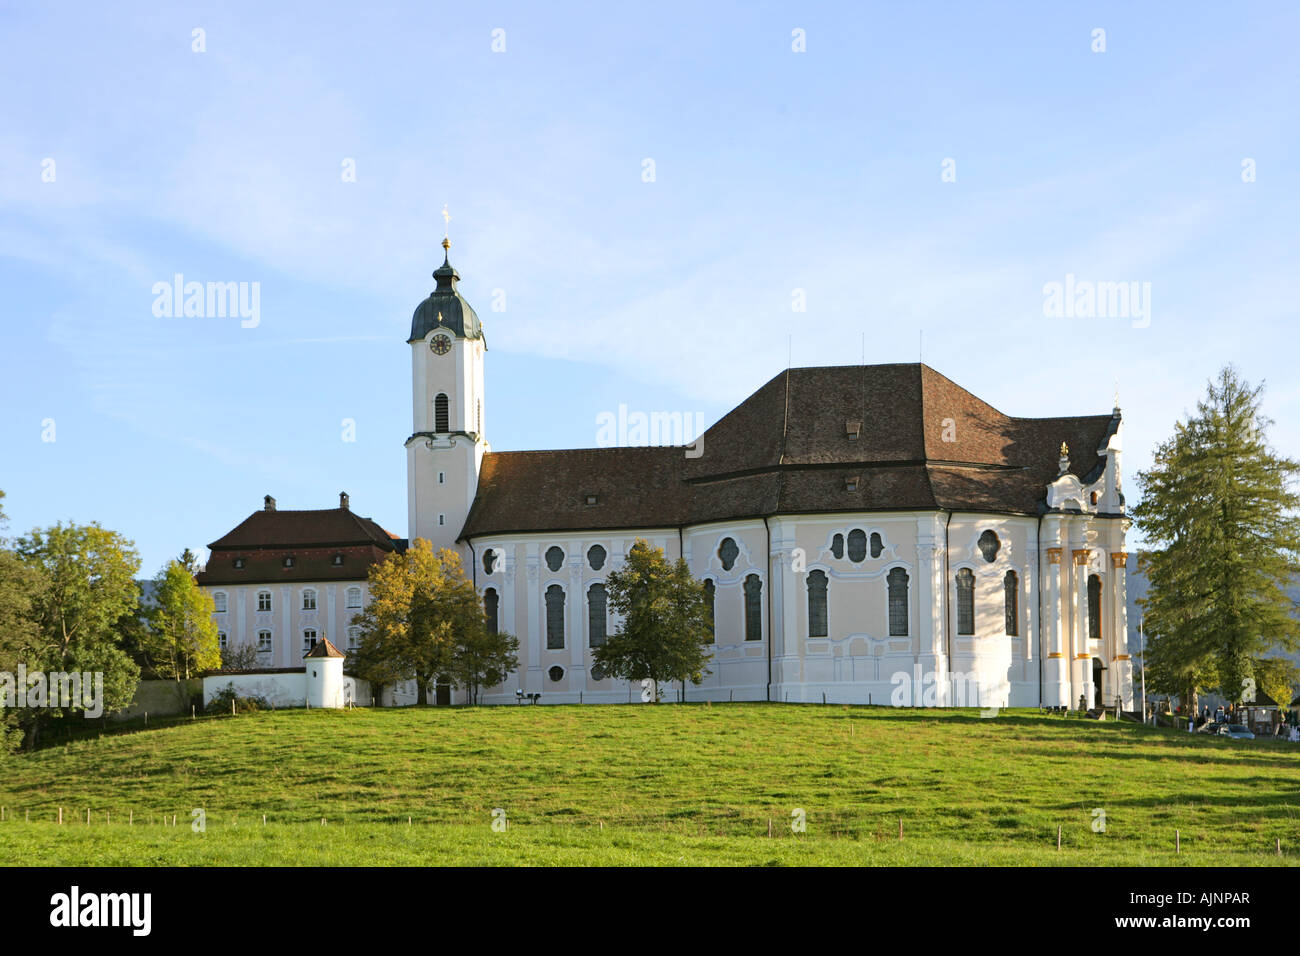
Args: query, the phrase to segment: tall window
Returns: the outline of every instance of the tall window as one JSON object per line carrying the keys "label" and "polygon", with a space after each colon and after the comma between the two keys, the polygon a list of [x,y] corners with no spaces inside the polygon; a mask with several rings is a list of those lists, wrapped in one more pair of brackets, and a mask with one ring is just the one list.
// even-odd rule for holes
{"label": "tall window", "polygon": [[761,596],[762,586],[760,578],[755,574],[750,574],[744,579],[745,641],[760,641],[762,636]]}
{"label": "tall window", "polygon": [[889,636],[907,636],[909,632],[909,604],[908,595],[909,577],[903,569],[895,567],[886,576],[889,632]]}
{"label": "tall window", "polygon": [[272,650],[272,634],[270,630],[259,630],[257,633],[257,648],[259,653],[265,653],[269,654]]}
{"label": "tall window", "polygon": [[311,627],[303,630],[302,650],[305,652],[309,651],[317,644],[317,631]]}
{"label": "tall window", "polygon": [[1101,579],[1096,575],[1090,575],[1087,584],[1089,640],[1101,640]]}
{"label": "tall window", "polygon": [[563,588],[556,583],[548,587],[545,594],[546,612],[547,649],[564,649],[564,616],[565,594]]}
{"label": "tall window", "polygon": [[434,402],[435,412],[435,432],[440,433],[445,433],[449,431],[449,403],[448,396],[444,393],[439,393],[436,397]]}
{"label": "tall window", "polygon": [[860,529],[854,529],[847,535],[847,551],[850,561],[858,563],[864,560],[866,555],[867,541],[866,533]]}
{"label": "tall window", "polygon": [[317,610],[317,595],[315,589],[305,589],[302,595],[302,610]]}
{"label": "tall window", "polygon": [[606,638],[607,600],[606,588],[603,583],[597,582],[592,584],[588,590],[589,634],[589,645],[594,648],[604,645]]}
{"label": "tall window", "polygon": [[878,532],[873,532],[870,537],[870,556],[874,559],[879,557],[883,550],[883,542],[881,536]]}
{"label": "tall window", "polygon": [[226,592],[213,592],[214,612],[219,613],[223,613],[227,611],[228,607],[228,600]]}
{"label": "tall window", "polygon": [[359,609],[362,605],[362,588],[353,586],[346,589],[346,607],[350,609]]}
{"label": "tall window", "polygon": [[486,626],[489,633],[494,634],[498,633],[498,615],[499,597],[495,588],[487,588],[484,592],[484,607]]}
{"label": "tall window", "polygon": [[226,632],[222,631],[218,631],[218,636],[219,650],[224,651],[228,649],[228,640]]}
{"label": "tall window", "polygon": [[346,631],[347,635],[347,649],[349,653],[354,653],[360,648],[360,626],[349,626]]}
{"label": "tall window", "polygon": [[708,615],[708,632],[714,641],[718,640],[718,627],[714,622],[714,600],[715,592],[719,590],[714,583],[714,579],[710,578],[705,578],[705,605]]}
{"label": "tall window", "polygon": [[270,591],[259,591],[257,595],[257,610],[260,612],[268,612],[272,610],[272,597]]}
{"label": "tall window", "polygon": [[844,555],[844,538],[843,534],[837,533],[833,536],[831,547],[831,552],[836,559],[842,559]]}
{"label": "tall window", "polygon": [[491,549],[487,549],[484,553],[483,558],[483,563],[485,574],[491,575],[496,567],[497,561],[497,556],[495,551]]}
{"label": "tall window", "polygon": [[809,637],[824,637],[828,635],[827,592],[827,577],[824,571],[815,570],[807,574]]}
{"label": "tall window", "polygon": [[1018,636],[1018,577],[1015,572],[1009,570],[1004,577],[1005,632],[1007,635]]}
{"label": "tall window", "polygon": [[962,635],[973,635],[975,631],[974,618],[974,573],[968,568],[961,568],[956,575],[957,607],[957,634]]}
{"label": "tall window", "polygon": [[739,549],[735,541],[730,537],[726,537],[720,544],[718,551],[718,555],[724,570],[729,571],[731,570],[739,554]]}

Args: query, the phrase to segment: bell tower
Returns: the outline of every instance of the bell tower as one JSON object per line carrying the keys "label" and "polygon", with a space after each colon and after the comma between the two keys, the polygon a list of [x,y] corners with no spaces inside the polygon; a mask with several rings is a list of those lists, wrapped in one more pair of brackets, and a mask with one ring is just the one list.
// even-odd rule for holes
{"label": "bell tower", "polygon": [[432,273],[437,287],[414,311],[408,343],[412,353],[413,432],[406,442],[408,473],[408,538],[427,538],[436,550],[443,547],[461,550],[456,544],[475,496],[482,457],[489,448],[484,438],[484,359],[486,344],[478,316],[456,288],[461,276],[449,262],[450,240],[443,238],[444,263]]}

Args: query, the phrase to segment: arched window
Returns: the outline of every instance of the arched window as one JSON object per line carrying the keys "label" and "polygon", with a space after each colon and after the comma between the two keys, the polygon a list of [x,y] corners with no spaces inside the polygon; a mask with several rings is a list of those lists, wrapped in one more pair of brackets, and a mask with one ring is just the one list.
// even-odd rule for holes
{"label": "arched window", "polygon": [[720,543],[718,554],[724,570],[729,571],[731,570],[739,554],[739,549],[735,541],[731,537],[727,537]]}
{"label": "arched window", "polygon": [[716,628],[714,614],[716,585],[713,579],[705,579],[703,583],[703,588],[711,636],[716,641]]}
{"label": "arched window", "polygon": [[302,594],[302,610],[317,610],[317,592],[313,589],[305,589]]}
{"label": "arched window", "polygon": [[559,584],[552,584],[545,591],[546,615],[547,649],[564,649],[564,617],[565,595],[564,589]]}
{"label": "arched window", "polygon": [[228,606],[228,600],[226,592],[213,592],[214,613],[223,613],[227,612]]}
{"label": "arched window", "polygon": [[559,571],[562,566],[564,559],[564,553],[562,549],[557,546],[552,546],[545,552],[545,561],[547,566],[550,571],[555,572]]}
{"label": "arched window", "polygon": [[445,433],[449,431],[449,401],[448,396],[444,393],[439,393],[436,397],[434,402],[435,414],[435,424],[434,431],[437,433]]}
{"label": "arched window", "polygon": [[352,609],[358,609],[362,607],[362,588],[354,586],[346,589],[346,598],[345,603],[347,608]]}
{"label": "arched window", "polygon": [[847,552],[850,562],[859,563],[864,560],[867,552],[867,535],[862,529],[855,529],[849,532],[847,539]]}
{"label": "arched window", "polygon": [[488,632],[492,634],[498,633],[498,615],[499,597],[496,589],[488,587],[484,592],[484,603],[485,621]]}
{"label": "arched window", "polygon": [[495,552],[491,548],[484,551],[482,560],[485,574],[490,575],[492,574],[497,563],[497,557]]}
{"label": "arched window", "polygon": [[598,544],[592,546],[587,553],[588,563],[592,570],[596,571],[600,571],[603,567],[607,557],[607,553],[603,546]]}
{"label": "arched window", "polygon": [[878,558],[883,550],[883,544],[882,539],[879,533],[873,532],[870,537],[870,554],[873,559]]}
{"label": "arched window", "polygon": [[595,582],[588,588],[589,646],[594,648],[604,645],[606,638],[607,602],[606,588],[603,583]]}
{"label": "arched window", "polygon": [[807,574],[809,637],[824,637],[828,635],[827,604],[827,577],[824,571],[815,570]]}
{"label": "arched window", "polygon": [[745,641],[762,641],[762,624],[761,601],[762,584],[757,574],[750,574],[744,579]]}
{"label": "arched window", "polygon": [[836,559],[842,559],[844,556],[844,536],[837,532],[833,537],[831,545],[831,552]]}
{"label": "arched window", "polygon": [[1094,574],[1089,576],[1087,584],[1088,612],[1088,631],[1090,640],[1101,640],[1101,594],[1102,590],[1100,577]]}
{"label": "arched window", "polygon": [[975,634],[974,611],[974,573],[968,568],[961,568],[956,575],[957,607],[957,634],[962,635],[971,635]]}
{"label": "arched window", "polygon": [[978,540],[978,547],[985,561],[991,563],[996,560],[997,555],[1000,548],[1000,542],[997,535],[991,530],[987,530],[983,532]]}
{"label": "arched window", "polygon": [[903,569],[895,567],[886,576],[889,636],[907,636],[909,632],[909,603],[908,596],[909,576]]}
{"label": "arched window", "polygon": [[1004,577],[1005,632],[1008,636],[1018,636],[1018,575],[1013,571],[1009,570]]}
{"label": "arched window", "polygon": [[257,610],[260,612],[270,612],[272,609],[272,596],[270,591],[258,591],[257,598]]}

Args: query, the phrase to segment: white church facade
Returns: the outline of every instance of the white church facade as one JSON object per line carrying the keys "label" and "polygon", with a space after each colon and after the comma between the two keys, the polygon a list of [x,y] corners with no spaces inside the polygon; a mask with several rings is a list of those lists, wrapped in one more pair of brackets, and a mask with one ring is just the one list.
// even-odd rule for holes
{"label": "white church facade", "polygon": [[[1121,487],[1121,411],[1083,417],[1015,418],[1001,413],[924,364],[785,369],[712,426],[691,446],[494,452],[486,440],[486,344],[480,319],[457,289],[459,276],[447,259],[434,273],[437,288],[415,309],[408,341],[412,362],[412,433],[406,441],[409,537],[458,551],[482,595],[489,625],[520,637],[519,668],[505,683],[482,694],[485,703],[514,703],[520,694],[541,694],[542,702],[623,702],[640,699],[640,691],[593,668],[591,653],[617,625],[608,612],[605,581],[638,536],[687,563],[712,600],[715,633],[710,671],[701,684],[664,688],[665,700],[748,700],[998,707],[1133,707],[1125,592],[1127,516]],[[381,560],[389,546],[375,535],[368,560]],[[260,552],[256,534],[230,551]],[[460,703],[465,694],[441,687],[439,700]],[[214,546],[214,560],[235,560]]]}

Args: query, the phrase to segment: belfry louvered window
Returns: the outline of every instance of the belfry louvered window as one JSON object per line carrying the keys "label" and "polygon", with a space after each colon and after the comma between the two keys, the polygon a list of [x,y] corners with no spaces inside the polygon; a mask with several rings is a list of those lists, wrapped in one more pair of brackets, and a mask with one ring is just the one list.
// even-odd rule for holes
{"label": "belfry louvered window", "polygon": [[435,420],[434,431],[438,433],[445,433],[449,431],[449,401],[448,396],[444,393],[439,393],[436,397],[434,402]]}
{"label": "belfry louvered window", "polygon": [[901,568],[893,568],[886,577],[887,592],[889,636],[908,636],[908,589],[909,579],[907,573]]}
{"label": "belfry louvered window", "polygon": [[553,584],[548,587],[545,594],[546,612],[547,649],[564,649],[564,616],[565,594],[562,586]]}
{"label": "belfry louvered window", "polygon": [[974,589],[975,581],[973,572],[968,568],[961,568],[956,575],[957,609],[957,634],[962,635],[973,635],[975,631],[974,618]]}
{"label": "belfry louvered window", "polygon": [[828,581],[825,572],[818,570],[814,570],[807,575],[809,637],[824,637],[828,635],[827,588]]}
{"label": "belfry louvered window", "polygon": [[760,578],[755,574],[750,574],[744,579],[745,641],[760,641],[762,637],[762,624],[761,601],[762,584]]}

